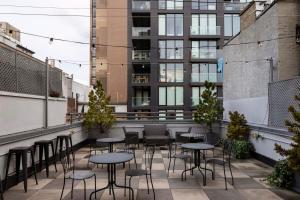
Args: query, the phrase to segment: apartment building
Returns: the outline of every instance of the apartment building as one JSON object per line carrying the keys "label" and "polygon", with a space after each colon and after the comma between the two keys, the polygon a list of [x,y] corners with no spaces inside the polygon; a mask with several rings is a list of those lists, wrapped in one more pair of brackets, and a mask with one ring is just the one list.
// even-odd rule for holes
{"label": "apartment building", "polygon": [[[119,36],[119,44],[106,40],[106,44],[122,46],[126,44],[127,48],[106,47],[119,51],[126,52],[126,57],[120,62],[124,61],[127,71],[121,74],[127,79],[126,85],[127,97],[127,111],[140,112],[159,112],[161,117],[167,115],[168,111],[177,112],[178,117],[182,116],[182,112],[194,110],[199,101],[205,80],[217,83],[216,93],[222,98],[222,51],[223,44],[240,31],[240,20],[239,13],[250,1],[245,0],[237,1],[201,0],[120,0],[116,4],[117,8],[112,9],[112,1],[94,0],[95,6],[106,3],[107,15],[111,19],[101,18],[103,20],[123,21],[125,23],[114,32]],[[102,40],[106,34],[101,34],[96,22],[94,42]],[[112,51],[112,57],[107,59],[109,63],[122,58]],[[116,28],[114,23],[107,23],[107,26],[112,26],[111,31]],[[101,68],[101,70],[113,68],[113,64]],[[96,57],[100,54],[97,47],[94,53]],[[106,9],[97,9],[96,15]],[[102,80],[112,78],[111,73]],[[91,80],[99,78],[91,75]],[[95,74],[99,70],[96,66]],[[96,21],[101,20],[96,16]],[[112,16],[114,11],[116,16]],[[118,87],[119,83],[114,85]]]}

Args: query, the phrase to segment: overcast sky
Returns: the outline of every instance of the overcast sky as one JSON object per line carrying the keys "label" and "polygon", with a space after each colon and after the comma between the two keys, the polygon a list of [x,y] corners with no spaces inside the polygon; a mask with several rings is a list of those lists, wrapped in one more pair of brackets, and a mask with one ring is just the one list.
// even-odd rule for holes
{"label": "overcast sky", "polygon": [[[5,21],[20,29],[21,31],[31,33],[48,36],[52,37],[78,41],[89,42],[89,18],[73,17],[24,16],[10,15],[6,15],[0,14],[0,21]],[[22,34],[21,37],[21,41],[22,45],[27,47],[35,52],[35,57],[45,61],[46,57],[64,60],[72,60],[79,61],[78,63],[88,64],[89,58],[89,45],[80,45],[56,41],[50,45],[48,40],[34,37]],[[89,8],[90,4],[90,0],[1,0],[0,5],[19,5],[61,7]],[[72,9],[68,10],[46,9],[24,8],[16,8],[0,6],[0,13],[14,12],[23,13],[36,13],[59,14],[76,14],[89,15],[89,9],[80,10]],[[63,63],[59,64],[57,61],[57,67],[69,74],[73,74],[76,81],[86,84],[89,84],[89,65],[82,65],[81,69],[78,65]]]}

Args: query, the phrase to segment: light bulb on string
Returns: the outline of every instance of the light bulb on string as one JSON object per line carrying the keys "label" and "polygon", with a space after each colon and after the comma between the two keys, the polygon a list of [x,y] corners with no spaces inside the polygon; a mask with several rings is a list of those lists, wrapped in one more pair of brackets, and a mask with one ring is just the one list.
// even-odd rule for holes
{"label": "light bulb on string", "polygon": [[51,45],[53,43],[54,39],[52,38],[49,39],[49,44]]}

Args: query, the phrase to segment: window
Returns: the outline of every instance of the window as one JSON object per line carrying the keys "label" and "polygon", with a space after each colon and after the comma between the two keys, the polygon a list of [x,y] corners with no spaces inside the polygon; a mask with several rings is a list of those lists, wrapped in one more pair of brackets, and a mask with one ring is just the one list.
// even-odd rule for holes
{"label": "window", "polygon": [[178,120],[182,120],[183,118],[183,110],[159,110],[159,114],[160,118],[158,119],[162,120],[166,120],[166,119],[168,120],[173,119],[173,120],[177,119]]}
{"label": "window", "polygon": [[175,10],[182,10],[183,8],[183,0],[159,0],[159,9]]}
{"label": "window", "polygon": [[216,41],[192,41],[192,49],[191,58],[194,59],[216,59],[217,57],[217,45]]}
{"label": "window", "polygon": [[162,106],[172,106],[183,105],[183,87],[179,86],[180,87],[169,86],[171,87],[159,87],[159,105]]}
{"label": "window", "polygon": [[235,14],[224,14],[224,35],[227,36],[233,36],[240,32],[240,19],[239,15]]}
{"label": "window", "polygon": [[193,13],[192,18],[191,35],[216,35],[217,33],[216,19],[216,15],[214,14],[194,14]]}
{"label": "window", "polygon": [[193,0],[192,3],[192,9],[207,10],[216,10],[216,0]]}
{"label": "window", "polygon": [[200,64],[192,64],[192,70],[191,81],[194,82],[203,82],[208,81],[213,82],[217,82],[218,78],[217,68],[217,64],[212,64],[202,63]]}
{"label": "window", "polygon": [[159,35],[176,36],[183,36],[183,14],[167,14],[163,15],[159,15]]}
{"label": "window", "polygon": [[159,43],[159,51],[160,59],[183,59],[183,41],[181,40],[160,40]]}
{"label": "window", "polygon": [[166,64],[160,64],[160,82],[183,82],[183,64],[173,63],[170,63]]}
{"label": "window", "polygon": [[252,0],[240,0],[240,3],[245,3],[252,2]]}
{"label": "window", "polygon": [[[192,87],[192,106],[195,106],[199,104],[199,100],[201,99],[201,96],[203,92],[205,89],[205,87],[203,86],[199,87]],[[217,91],[216,87],[214,92],[218,92]]]}

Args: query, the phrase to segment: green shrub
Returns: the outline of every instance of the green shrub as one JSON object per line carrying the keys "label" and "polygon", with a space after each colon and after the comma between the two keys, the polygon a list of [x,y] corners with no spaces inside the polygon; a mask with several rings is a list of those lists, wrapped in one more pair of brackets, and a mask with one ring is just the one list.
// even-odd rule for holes
{"label": "green shrub", "polygon": [[239,113],[236,111],[234,112],[229,112],[230,120],[230,122],[228,126],[227,136],[229,139],[236,140],[244,140],[248,139],[249,134],[250,130],[247,124],[247,121],[244,115]]}
{"label": "green shrub", "polygon": [[274,169],[273,173],[269,176],[267,178],[268,183],[274,186],[278,187],[287,188],[291,188],[293,184],[293,173],[291,168],[289,167],[288,162],[287,160],[280,160],[282,161],[278,161],[274,168]]}
{"label": "green shrub", "polygon": [[252,144],[249,141],[245,140],[234,140],[232,149],[234,154],[235,158],[240,159],[246,159],[250,157],[250,152],[254,150],[254,148]]}

